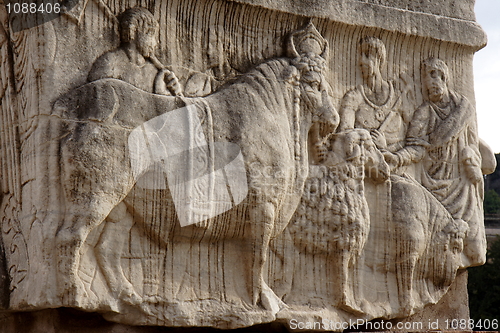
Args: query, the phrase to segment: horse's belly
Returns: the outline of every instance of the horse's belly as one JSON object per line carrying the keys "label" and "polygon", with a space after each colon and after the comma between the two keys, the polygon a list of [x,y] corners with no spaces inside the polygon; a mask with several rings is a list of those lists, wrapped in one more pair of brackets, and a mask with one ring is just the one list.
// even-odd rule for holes
{"label": "horse's belly", "polygon": [[245,225],[247,217],[248,202],[245,200],[231,209],[223,213],[198,223],[181,227],[176,208],[171,194],[169,190],[152,190],[144,189],[138,186],[134,187],[124,200],[133,216],[136,223],[148,237],[161,243],[176,241],[208,241],[212,242],[224,239],[232,239],[243,238],[247,236]]}

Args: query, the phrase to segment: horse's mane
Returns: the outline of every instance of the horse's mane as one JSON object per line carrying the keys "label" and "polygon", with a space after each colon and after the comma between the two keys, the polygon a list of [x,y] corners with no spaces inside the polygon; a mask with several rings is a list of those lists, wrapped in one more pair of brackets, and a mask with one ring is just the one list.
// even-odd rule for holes
{"label": "horse's mane", "polygon": [[292,110],[293,104],[293,85],[288,82],[290,78],[294,68],[289,59],[281,58],[277,58],[265,62],[255,67],[248,72],[238,77],[234,83],[228,88],[240,89],[244,88],[248,93],[249,97],[258,98],[270,111],[283,109]]}

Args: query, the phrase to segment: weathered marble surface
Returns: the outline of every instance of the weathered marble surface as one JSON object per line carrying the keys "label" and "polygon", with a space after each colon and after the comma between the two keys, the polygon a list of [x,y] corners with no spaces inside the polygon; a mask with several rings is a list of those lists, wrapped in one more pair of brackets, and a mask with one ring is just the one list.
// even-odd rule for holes
{"label": "weathered marble surface", "polygon": [[[495,169],[490,149],[478,137],[475,116],[472,71],[472,54],[485,44],[485,35],[474,20],[473,1],[444,1],[437,4],[406,1],[265,1],[181,0],[151,2],[82,0],[60,17],[29,29],[14,32],[4,7],[0,7],[1,108],[1,179],[0,306],[10,312],[66,307],[101,313],[107,320],[127,325],[241,327],[270,322],[311,321],[342,322],[359,319],[463,318],[469,316],[458,291],[466,287],[463,269],[485,262],[485,241],[482,214],[482,175]],[[446,293],[452,288],[456,301]]]}

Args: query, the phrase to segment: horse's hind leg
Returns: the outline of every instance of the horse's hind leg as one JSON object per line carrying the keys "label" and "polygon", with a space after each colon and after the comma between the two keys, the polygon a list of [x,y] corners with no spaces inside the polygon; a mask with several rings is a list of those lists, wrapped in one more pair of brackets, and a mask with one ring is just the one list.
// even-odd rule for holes
{"label": "horse's hind leg", "polygon": [[95,253],[98,264],[104,276],[113,295],[124,302],[134,305],[139,304],[142,299],[136,292],[131,284],[124,275],[121,264],[121,258],[124,247],[130,231],[133,225],[133,218],[124,202],[120,202],[110,213],[106,219],[105,224],[98,243],[95,249]]}
{"label": "horse's hind leg", "polygon": [[275,314],[285,305],[270,288],[264,280],[263,271],[268,257],[269,245],[274,228],[275,220],[275,208],[272,203],[268,202],[263,204],[259,204],[252,210],[250,223],[252,224],[251,231],[251,238],[253,241],[254,254],[254,259],[252,275],[252,280],[253,304],[256,305],[260,302],[264,308],[271,311]]}
{"label": "horse's hind leg", "polygon": [[75,236],[71,230],[61,230],[56,237],[56,243],[58,255],[57,260],[57,293],[59,298],[63,301],[63,305],[70,306],[75,302],[78,295],[83,286],[77,277],[77,273],[79,265],[79,257],[78,252],[83,243],[83,239],[81,237]]}

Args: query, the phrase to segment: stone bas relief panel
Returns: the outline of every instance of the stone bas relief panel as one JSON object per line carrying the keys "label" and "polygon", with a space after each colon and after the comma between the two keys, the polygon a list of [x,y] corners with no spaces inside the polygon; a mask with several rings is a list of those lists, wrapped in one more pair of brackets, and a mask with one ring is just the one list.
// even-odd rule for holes
{"label": "stone bas relief panel", "polygon": [[226,1],[175,1],[159,3],[84,1],[52,21],[16,33],[9,30],[8,15],[2,22],[1,62],[9,69],[2,69],[2,245],[6,275],[1,301],[7,311],[25,311],[67,306],[102,313],[107,320],[133,325],[239,327],[275,321],[330,321],[407,318],[438,302],[452,286],[461,269],[484,264],[486,247],[482,207],[483,175],[494,170],[488,146],[478,138],[473,99],[471,66],[474,49],[455,42],[362,26],[357,26]]}

